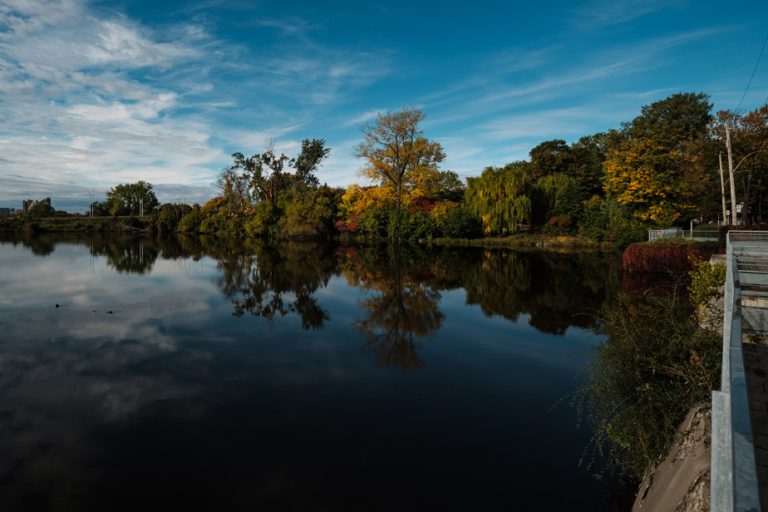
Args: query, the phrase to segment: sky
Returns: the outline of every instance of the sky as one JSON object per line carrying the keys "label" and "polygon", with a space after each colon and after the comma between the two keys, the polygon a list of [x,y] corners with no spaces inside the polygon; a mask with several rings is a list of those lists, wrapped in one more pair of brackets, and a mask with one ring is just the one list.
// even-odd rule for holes
{"label": "sky", "polygon": [[447,156],[441,167],[465,177],[479,175],[485,167],[528,158],[530,149],[544,140],[563,139],[570,143],[586,135],[617,128],[639,114],[641,107],[680,91],[708,93],[714,110],[750,111],[768,101],[768,47],[760,58],[768,33],[768,3],[763,0],[722,2],[703,0],[473,1],[331,1],[315,2],[223,0],[177,1],[0,0],[0,207],[20,208],[22,199],[51,197],[55,209],[85,211],[90,201],[103,199],[106,191],[117,184],[144,180],[152,183],[161,202],[202,203],[216,195],[216,176],[232,162],[231,153],[260,154],[271,140],[276,150],[295,157],[304,138],[322,138],[333,151],[317,173],[320,181],[336,187],[365,182],[358,174],[362,164],[353,154],[362,137],[360,126],[376,121],[376,115],[409,107],[424,111],[423,135],[442,144]]}

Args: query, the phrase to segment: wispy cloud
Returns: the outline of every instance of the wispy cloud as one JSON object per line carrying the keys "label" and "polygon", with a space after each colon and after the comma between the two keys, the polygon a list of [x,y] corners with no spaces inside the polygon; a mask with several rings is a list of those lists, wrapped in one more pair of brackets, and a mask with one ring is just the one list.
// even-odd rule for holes
{"label": "wispy cloud", "polygon": [[26,176],[33,168],[35,176],[23,188],[0,186],[0,202],[19,200],[14,191],[33,197],[45,194],[60,195],[64,201],[71,186],[77,195],[94,187],[104,189],[123,181],[148,180],[168,193],[186,187],[209,191],[219,169],[229,163],[231,150],[259,151],[267,139],[273,139],[278,150],[294,153],[301,143],[292,134],[319,110],[352,98],[352,92],[387,74],[386,58],[363,51],[345,51],[312,41],[306,36],[311,25],[298,18],[259,18],[259,25],[279,29],[285,37],[272,48],[252,49],[218,40],[203,26],[186,22],[148,28],[122,14],[93,10],[86,1],[77,0],[29,2],[12,0],[0,4],[0,152],[7,156],[0,164],[0,180],[4,185],[15,176]]}
{"label": "wispy cloud", "polygon": [[[554,101],[567,104],[582,101],[577,99],[578,95],[614,94],[614,84],[633,76],[642,76],[654,70],[669,64],[667,53],[672,49],[717,35],[732,29],[726,27],[712,27],[647,39],[628,44],[617,45],[589,55],[588,59],[580,59],[565,67],[548,66],[544,73],[538,73],[530,77],[506,74],[498,71],[490,60],[487,65],[489,69],[488,73],[480,72],[472,87],[463,86],[465,81],[459,81],[460,86],[448,85],[444,91],[431,95],[432,101],[426,101],[427,106],[441,112],[434,116],[430,116],[425,123],[434,127],[454,123],[465,122],[470,119],[481,119],[489,115],[497,116],[509,112],[525,110]],[[450,110],[445,110],[442,105],[451,105]]]}
{"label": "wispy cloud", "polygon": [[386,112],[386,109],[374,109],[366,111],[347,119],[348,120],[343,121],[342,126],[348,127],[351,126],[360,126],[370,121],[374,120],[381,114]]}
{"label": "wispy cloud", "polygon": [[623,24],[650,14],[678,6],[682,4],[684,0],[597,0],[589,3],[575,11],[573,15],[574,21],[579,27],[593,29],[613,25]]}
{"label": "wispy cloud", "polygon": [[257,26],[267,27],[275,29],[286,35],[290,36],[300,34],[305,34],[318,26],[316,23],[312,23],[301,17],[292,16],[285,18],[258,18],[252,22]]}

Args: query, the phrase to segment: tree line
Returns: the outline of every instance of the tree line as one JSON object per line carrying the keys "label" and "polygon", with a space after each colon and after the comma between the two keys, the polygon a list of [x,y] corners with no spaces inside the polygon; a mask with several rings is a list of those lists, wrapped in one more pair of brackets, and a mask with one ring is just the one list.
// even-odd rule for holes
{"label": "tree line", "polygon": [[[641,108],[639,116],[608,132],[587,135],[570,144],[560,139],[543,141],[530,151],[529,159],[485,168],[480,175],[462,181],[455,172],[439,168],[446,156],[441,144],[426,137],[420,127],[425,115],[420,110],[408,108],[379,115],[375,121],[362,127],[362,141],[354,153],[364,164],[360,174],[372,182],[370,186],[354,184],[342,189],[321,185],[315,173],[331,152],[323,139],[305,139],[297,155],[289,157],[268,144],[264,152],[247,156],[239,152],[232,154],[233,161],[218,177],[219,194],[203,205],[159,205],[149,183],[123,184],[110,190],[104,203],[94,203],[94,210],[112,215],[139,214],[138,207],[154,215],[161,230],[211,234],[279,238],[355,237],[401,239],[504,237],[523,231],[579,235],[598,241],[619,243],[643,238],[647,228],[686,225],[689,221],[716,222],[738,210],[741,222],[748,223],[763,220],[763,201],[768,191],[768,104],[748,113],[721,111],[714,115],[708,96],[702,93],[679,93]],[[731,204],[729,175],[720,173],[724,154],[730,159],[737,207]]]}

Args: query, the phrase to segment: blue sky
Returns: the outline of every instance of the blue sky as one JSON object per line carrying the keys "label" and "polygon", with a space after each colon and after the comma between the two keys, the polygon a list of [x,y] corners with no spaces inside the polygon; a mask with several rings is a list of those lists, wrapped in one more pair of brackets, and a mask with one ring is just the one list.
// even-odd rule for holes
{"label": "blue sky", "polygon": [[145,180],[154,184],[161,201],[203,202],[215,194],[215,175],[231,162],[231,152],[263,152],[267,140],[273,140],[277,150],[294,156],[303,138],[325,138],[333,153],[317,175],[331,186],[362,182],[353,149],[361,141],[360,125],[375,120],[376,113],[414,106],[425,111],[424,134],[442,143],[448,156],[443,166],[465,177],[479,174],[484,167],[526,158],[529,150],[543,140],[561,138],[571,142],[585,135],[614,128],[638,115],[641,106],[679,92],[709,93],[715,109],[752,110],[768,100],[768,49],[745,97],[741,100],[768,32],[768,1],[612,0],[529,2],[368,2],[172,1],[0,0],[0,206],[20,207],[21,199],[51,196],[55,207],[77,212],[117,183]]}

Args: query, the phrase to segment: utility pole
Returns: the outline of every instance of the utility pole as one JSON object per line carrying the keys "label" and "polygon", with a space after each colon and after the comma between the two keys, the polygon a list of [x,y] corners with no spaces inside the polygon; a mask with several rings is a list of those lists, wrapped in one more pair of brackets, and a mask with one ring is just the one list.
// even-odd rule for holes
{"label": "utility pole", "polygon": [[721,187],[721,191],[723,223],[726,224],[727,222],[727,214],[726,199],[725,186],[724,173],[722,157],[722,151],[719,154],[719,166]]}
{"label": "utility pole", "polygon": [[727,120],[725,124],[726,138],[726,146],[728,159],[728,163],[730,183],[731,209],[732,225],[738,225],[739,223],[736,211],[737,206],[736,199],[735,185],[732,150],[731,144],[730,133]]}

